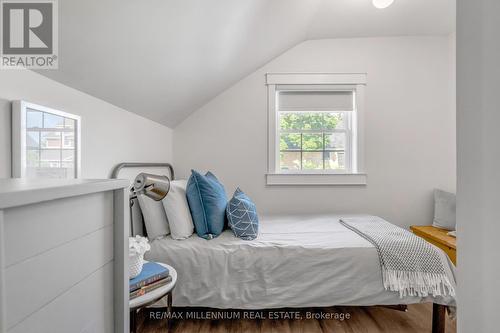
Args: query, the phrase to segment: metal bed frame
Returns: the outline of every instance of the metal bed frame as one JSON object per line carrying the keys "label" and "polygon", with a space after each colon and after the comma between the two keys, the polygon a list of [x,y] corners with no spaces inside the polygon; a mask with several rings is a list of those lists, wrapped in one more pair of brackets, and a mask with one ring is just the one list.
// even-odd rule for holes
{"label": "metal bed frame", "polygon": [[111,178],[115,178],[114,179],[118,178],[118,175],[121,170],[125,168],[131,168],[152,167],[159,167],[159,168],[163,167],[169,169],[170,175],[170,180],[174,180],[175,179],[173,166],[169,163],[152,163],[130,162],[125,162],[117,165],[112,169]]}
{"label": "metal bed frame", "polygon": [[[170,175],[169,179],[174,181],[175,175],[173,167],[170,163],[152,163],[130,162],[125,162],[117,165],[113,168],[111,174],[111,178],[117,179],[120,171],[125,168],[168,168]],[[131,187],[130,192],[129,201],[130,223],[130,230],[134,236],[134,224],[132,220],[133,219],[132,208],[134,204],[134,198],[136,198]],[[136,333],[137,331],[137,309],[130,309],[130,324],[131,332]],[[167,301],[168,305],[167,310],[171,314],[172,308],[172,295],[173,287],[167,294]],[[167,331],[170,331],[171,321],[172,320],[168,319],[167,324]],[[145,305],[142,305],[141,308],[145,307],[159,300],[157,299]],[[147,230],[144,228],[145,234]]]}
{"label": "metal bed frame", "polygon": [[[121,170],[127,168],[165,168],[169,170],[170,176],[170,180],[175,180],[175,175],[173,167],[170,163],[151,163],[145,162],[147,163],[137,162],[125,162],[117,165],[113,168],[111,174],[111,178],[115,179],[118,178],[118,175]],[[134,204],[134,200],[136,197],[133,192],[133,188],[130,188],[129,205],[130,223],[130,227],[131,235],[135,236],[133,216],[132,208]],[[147,235],[146,229],[145,229],[143,224],[144,235]],[[144,224],[144,221],[141,222]]]}

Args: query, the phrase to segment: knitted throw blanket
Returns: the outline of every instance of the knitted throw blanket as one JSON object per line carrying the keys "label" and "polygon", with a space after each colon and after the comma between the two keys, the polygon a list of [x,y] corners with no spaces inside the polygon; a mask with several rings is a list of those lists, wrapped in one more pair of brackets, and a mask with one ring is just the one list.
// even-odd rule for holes
{"label": "knitted throw blanket", "polygon": [[431,295],[435,297],[440,296],[455,296],[455,280],[448,263],[446,255],[438,248],[410,232],[392,224],[378,217],[370,216],[371,217],[344,218],[340,219],[341,224],[355,232],[373,244],[377,249],[381,266],[384,288],[391,291],[399,291],[400,297],[409,296],[425,297]]}

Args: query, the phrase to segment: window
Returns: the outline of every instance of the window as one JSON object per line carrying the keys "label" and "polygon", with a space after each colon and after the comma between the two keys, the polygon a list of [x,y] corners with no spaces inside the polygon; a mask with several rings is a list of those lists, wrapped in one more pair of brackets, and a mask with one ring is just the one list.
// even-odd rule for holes
{"label": "window", "polygon": [[354,94],[352,90],[325,90],[319,91],[320,88],[311,88],[315,90],[304,90],[311,87],[299,87],[292,91],[290,87],[278,87],[277,96],[278,128],[280,157],[279,168],[281,172],[310,172],[314,171],[343,173],[351,171],[352,161],[351,143],[352,139],[352,133],[351,129],[354,100]]}
{"label": "window", "polygon": [[365,185],[366,177],[363,173],[363,158],[361,122],[366,75],[362,74],[267,74],[269,98],[269,169],[267,177],[267,185],[333,185],[337,184],[348,185]]}
{"label": "window", "polygon": [[80,117],[67,113],[51,109],[41,106],[16,100],[13,104],[13,176],[23,178],[78,178],[80,171]]}

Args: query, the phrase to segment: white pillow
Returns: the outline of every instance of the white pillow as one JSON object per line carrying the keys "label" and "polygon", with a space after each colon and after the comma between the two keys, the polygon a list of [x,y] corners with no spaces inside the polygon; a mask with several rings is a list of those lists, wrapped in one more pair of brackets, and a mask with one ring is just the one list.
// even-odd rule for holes
{"label": "white pillow", "polygon": [[456,196],[455,194],[436,189],[434,192],[434,199],[435,203],[434,214],[433,226],[444,229],[451,230],[456,230]]}
{"label": "white pillow", "polygon": [[142,194],[138,196],[139,206],[140,206],[143,216],[147,234],[148,238],[152,240],[162,236],[168,235],[170,232],[168,223],[166,215],[161,201],[156,201]]}
{"label": "white pillow", "polygon": [[167,196],[163,200],[164,209],[168,219],[172,238],[178,240],[185,239],[191,236],[194,231],[194,227],[186,196],[186,192],[187,180],[175,180],[170,182],[170,189]]}

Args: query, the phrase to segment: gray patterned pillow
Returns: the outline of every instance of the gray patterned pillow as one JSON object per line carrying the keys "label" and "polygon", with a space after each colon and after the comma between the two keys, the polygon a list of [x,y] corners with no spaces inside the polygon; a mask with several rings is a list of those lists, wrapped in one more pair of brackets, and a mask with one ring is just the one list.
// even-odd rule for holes
{"label": "gray patterned pillow", "polygon": [[252,240],[256,238],[258,234],[258,225],[259,223],[255,204],[251,200],[244,192],[237,188],[232,198],[227,205],[226,212],[230,227],[235,235],[240,238],[246,240]]}

